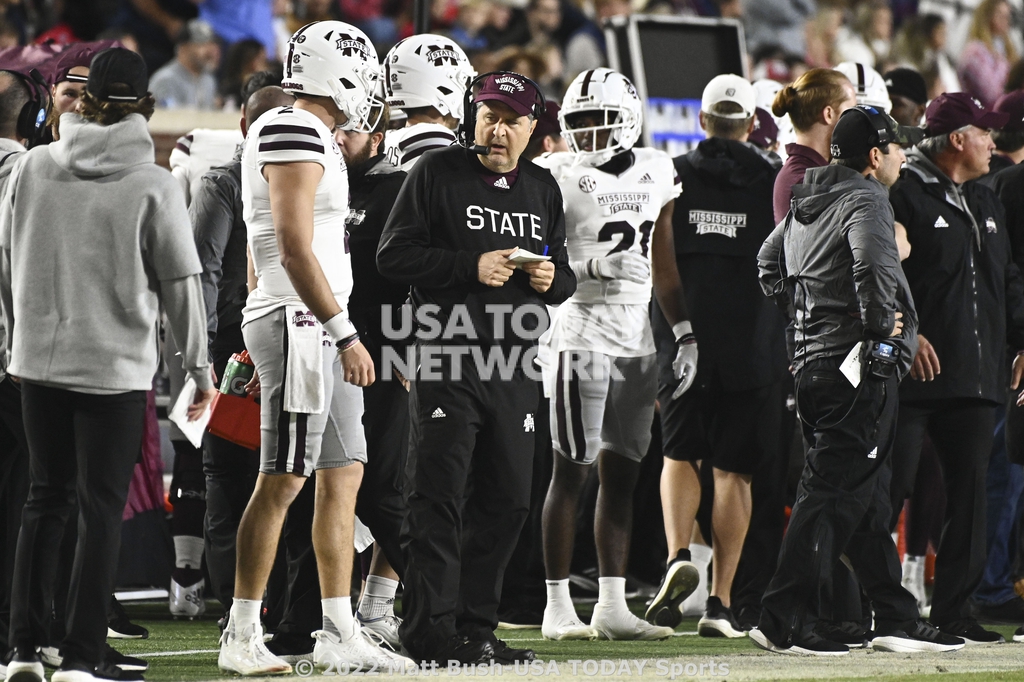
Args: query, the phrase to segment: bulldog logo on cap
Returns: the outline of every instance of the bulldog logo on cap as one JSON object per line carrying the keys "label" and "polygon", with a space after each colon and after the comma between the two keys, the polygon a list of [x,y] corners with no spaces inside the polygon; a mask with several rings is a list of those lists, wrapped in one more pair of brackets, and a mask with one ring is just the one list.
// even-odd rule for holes
{"label": "bulldog logo on cap", "polygon": [[838,144],[830,144],[830,153],[832,157],[837,157],[841,154],[841,150]]}

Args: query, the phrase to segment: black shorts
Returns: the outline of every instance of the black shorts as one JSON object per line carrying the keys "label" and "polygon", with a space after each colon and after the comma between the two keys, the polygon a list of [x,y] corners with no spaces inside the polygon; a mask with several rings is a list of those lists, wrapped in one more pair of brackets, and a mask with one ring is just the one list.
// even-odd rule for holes
{"label": "black shorts", "polygon": [[745,391],[726,391],[719,388],[694,386],[676,400],[671,399],[675,384],[663,385],[659,390],[659,400],[664,456],[675,461],[705,461],[721,471],[743,474],[753,474],[765,457],[770,457],[778,451],[786,398],[783,381]]}

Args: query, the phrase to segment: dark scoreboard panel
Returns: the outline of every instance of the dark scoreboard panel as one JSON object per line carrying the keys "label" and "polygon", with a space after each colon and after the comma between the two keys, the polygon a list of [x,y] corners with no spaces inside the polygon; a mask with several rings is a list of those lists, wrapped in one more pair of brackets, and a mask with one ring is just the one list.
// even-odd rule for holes
{"label": "dark scoreboard panel", "polygon": [[611,66],[627,75],[635,84],[646,105],[644,140],[647,145],[659,147],[671,153],[681,153],[704,137],[697,120],[700,99],[705,86],[716,75],[730,73],[747,76],[746,57],[742,25],[734,20],[682,17],[634,15],[611,20],[604,27]]}

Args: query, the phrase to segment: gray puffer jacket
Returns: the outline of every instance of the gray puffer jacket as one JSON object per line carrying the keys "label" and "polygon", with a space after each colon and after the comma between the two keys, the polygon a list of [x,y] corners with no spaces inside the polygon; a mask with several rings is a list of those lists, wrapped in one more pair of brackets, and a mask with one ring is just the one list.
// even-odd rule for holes
{"label": "gray puffer jacket", "polygon": [[845,356],[858,341],[885,339],[894,327],[896,311],[903,312],[903,333],[891,340],[901,349],[900,377],[909,371],[917,346],[918,318],[900,261],[894,233],[894,220],[887,189],[882,183],[842,166],[832,165],[808,170],[803,184],[794,186],[793,208],[767,239],[758,253],[759,277],[763,292],[772,297],[791,321],[795,345],[793,364],[797,370],[810,359]]}

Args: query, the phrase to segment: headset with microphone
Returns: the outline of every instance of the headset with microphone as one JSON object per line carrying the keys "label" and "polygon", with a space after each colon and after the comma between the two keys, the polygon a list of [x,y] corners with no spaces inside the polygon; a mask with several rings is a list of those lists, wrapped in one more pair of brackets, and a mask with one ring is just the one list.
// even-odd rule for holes
{"label": "headset with microphone", "polygon": [[49,86],[37,68],[32,68],[27,75],[18,71],[0,69],[0,72],[9,73],[23,83],[29,94],[29,100],[22,108],[18,115],[16,130],[18,137],[29,141],[26,146],[30,148],[37,145],[43,140],[46,130],[46,123],[52,107],[52,99]]}
{"label": "headset with microphone", "polygon": [[537,83],[524,75],[509,71],[493,71],[478,76],[471,81],[465,90],[464,101],[463,118],[457,129],[457,140],[460,145],[478,155],[485,156],[490,155],[490,146],[475,144],[476,108],[473,103],[474,88],[482,84],[485,79],[492,76],[508,75],[520,79],[533,88],[535,97],[532,112],[534,119],[539,119],[544,112],[547,105],[545,97]]}

